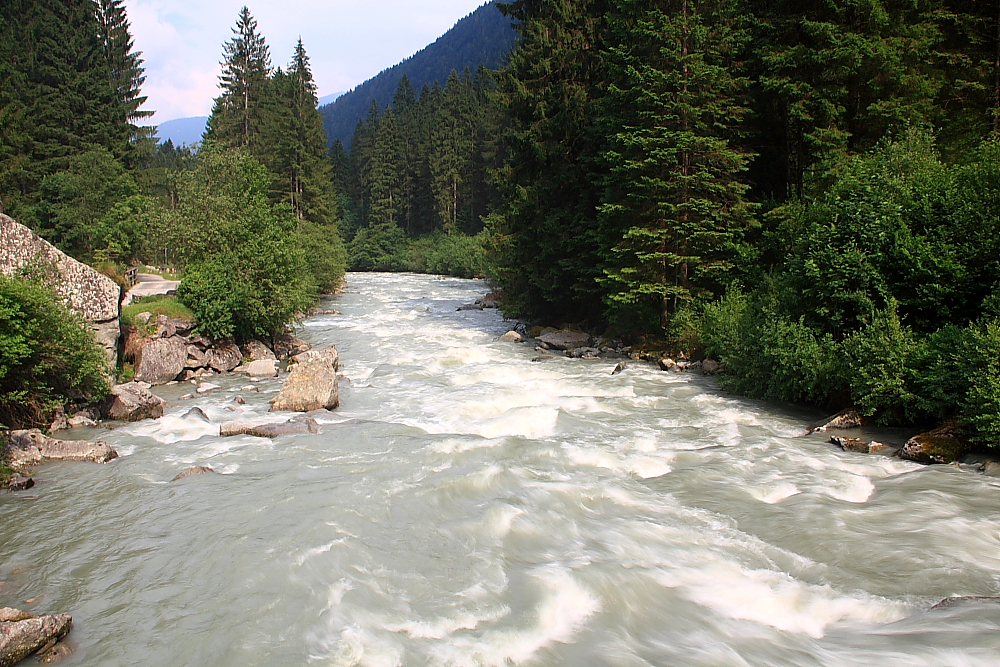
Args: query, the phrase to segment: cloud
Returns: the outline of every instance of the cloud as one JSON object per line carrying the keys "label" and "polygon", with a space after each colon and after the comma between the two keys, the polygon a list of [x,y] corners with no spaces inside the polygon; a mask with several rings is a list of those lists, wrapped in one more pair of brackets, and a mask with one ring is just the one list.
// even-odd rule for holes
{"label": "cloud", "polygon": [[301,36],[311,60],[313,70],[321,95],[347,90],[423,48],[482,4],[482,0],[370,0],[364,3],[344,0],[272,0],[254,3],[241,0],[125,0],[137,50],[143,52],[147,78],[142,92],[149,97],[145,108],[157,111],[151,122],[156,123],[187,116],[208,115],[217,92],[223,41],[230,39],[239,9],[247,4],[271,50],[273,65],[284,67],[290,59],[297,39]]}

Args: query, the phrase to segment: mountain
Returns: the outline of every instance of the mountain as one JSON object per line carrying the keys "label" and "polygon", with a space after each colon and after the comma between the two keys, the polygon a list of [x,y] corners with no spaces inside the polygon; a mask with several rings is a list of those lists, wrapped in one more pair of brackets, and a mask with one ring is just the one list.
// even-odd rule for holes
{"label": "mountain", "polygon": [[332,103],[345,94],[345,91],[341,91],[329,95],[323,96],[318,99],[318,106],[322,107],[323,106]]}
{"label": "mountain", "polygon": [[156,135],[160,144],[170,139],[175,146],[190,145],[201,141],[209,117],[200,116],[196,117],[183,118],[166,121],[158,125]]}
{"label": "mountain", "polygon": [[348,150],[358,120],[365,116],[373,98],[383,107],[390,103],[399,81],[405,74],[418,92],[424,84],[432,85],[436,81],[444,84],[452,70],[462,71],[467,68],[474,72],[481,63],[492,70],[500,66],[516,42],[517,36],[511,25],[511,19],[502,15],[494,2],[489,2],[457,22],[455,26],[434,42],[412,56],[359,85],[330,104],[319,107],[329,142],[340,139]]}

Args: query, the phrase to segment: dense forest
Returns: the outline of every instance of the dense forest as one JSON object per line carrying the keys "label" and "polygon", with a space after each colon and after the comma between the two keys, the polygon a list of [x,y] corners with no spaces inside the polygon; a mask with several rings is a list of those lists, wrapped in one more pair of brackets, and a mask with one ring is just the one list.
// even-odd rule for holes
{"label": "dense forest", "polygon": [[509,316],[580,322],[646,343],[713,355],[725,362],[724,384],[745,394],[838,407],[857,404],[866,415],[891,423],[959,418],[977,442],[1000,446],[1000,91],[1000,2],[866,0],[818,3],[724,0],[588,0],[570,4],[548,0],[519,0],[503,6],[521,33],[520,45],[498,77],[496,99],[506,119],[506,160],[497,177],[504,204],[487,218],[489,262]]}
{"label": "dense forest", "polygon": [[340,140],[345,146],[349,146],[357,122],[366,116],[372,99],[383,109],[392,102],[396,90],[403,76],[408,78],[412,86],[419,90],[425,85],[444,84],[452,70],[461,72],[467,68],[474,71],[481,66],[491,69],[499,68],[514,46],[517,36],[509,20],[499,11],[495,2],[489,2],[459,21],[448,31],[434,42],[412,56],[372,77],[331,103],[320,108],[328,138],[332,142]]}
{"label": "dense forest", "polygon": [[642,347],[721,359],[723,385],[744,394],[835,408],[853,406],[885,424],[958,419],[974,442],[1000,444],[1000,0],[839,0],[813,5],[776,0],[518,0],[499,6],[518,35],[517,46],[498,71],[450,65],[447,80],[417,82],[397,70],[392,99],[371,98],[348,143],[327,143],[306,50],[300,42],[286,68],[273,68],[267,44],[246,7],[223,50],[221,90],[199,152],[154,145],[141,121],[143,71],[121,0],[13,0],[0,12],[0,198],[6,211],[73,255],[113,272],[135,262],[168,262],[185,271],[179,297],[194,311],[205,334],[238,338],[274,334],[322,290],[335,289],[346,270],[408,270],[488,276],[500,293],[505,316],[552,324],[571,323]]}

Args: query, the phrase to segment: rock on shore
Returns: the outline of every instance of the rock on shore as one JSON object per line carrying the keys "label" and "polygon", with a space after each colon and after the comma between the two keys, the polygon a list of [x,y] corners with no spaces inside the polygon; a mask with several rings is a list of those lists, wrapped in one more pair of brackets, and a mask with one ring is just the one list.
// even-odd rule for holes
{"label": "rock on shore", "polygon": [[47,461],[79,461],[105,463],[118,457],[117,450],[103,442],[92,443],[84,441],[60,440],[46,436],[37,429],[11,431],[9,436],[10,444],[10,460],[16,466],[33,465]]}
{"label": "rock on shore", "polygon": [[5,608],[0,610],[0,667],[9,667],[35,653],[52,648],[57,642],[68,634],[72,626],[73,620],[69,614],[59,614],[38,617],[13,609]]}
{"label": "rock on shore", "polygon": [[161,398],[151,393],[142,385],[136,382],[112,386],[110,398],[106,401],[102,411],[107,418],[131,422],[158,418],[163,415],[166,402]]}

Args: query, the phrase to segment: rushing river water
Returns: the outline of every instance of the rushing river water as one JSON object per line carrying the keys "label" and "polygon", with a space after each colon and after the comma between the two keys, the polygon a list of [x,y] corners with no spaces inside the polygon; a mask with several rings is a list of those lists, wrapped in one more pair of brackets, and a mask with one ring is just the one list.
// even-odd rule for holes
{"label": "rushing river water", "polygon": [[[120,666],[483,665],[646,666],[995,666],[1000,664],[1000,604],[974,603],[929,610],[947,595],[1000,595],[1000,480],[947,467],[924,467],[894,459],[846,453],[804,432],[810,416],[725,395],[707,377],[662,371],[637,361],[613,376],[614,360],[553,359],[540,364],[532,346],[493,340],[509,328],[495,311],[455,311],[484,292],[483,283],[406,275],[359,274],[333,305],[344,314],[310,319],[302,336],[317,346],[336,343],[343,359],[342,407],[322,420],[322,434],[276,438],[218,437],[219,422],[263,416],[281,381],[264,380],[250,393],[245,379],[224,377],[216,394],[180,401],[191,385],[158,388],[172,405],[163,418],[78,436],[108,440],[124,455],[109,465],[52,464],[36,470],[37,487],[28,493],[0,495],[0,605],[75,616],[70,665]],[[209,465],[222,474],[168,481],[190,465]],[[214,423],[181,417],[198,404]]]}

